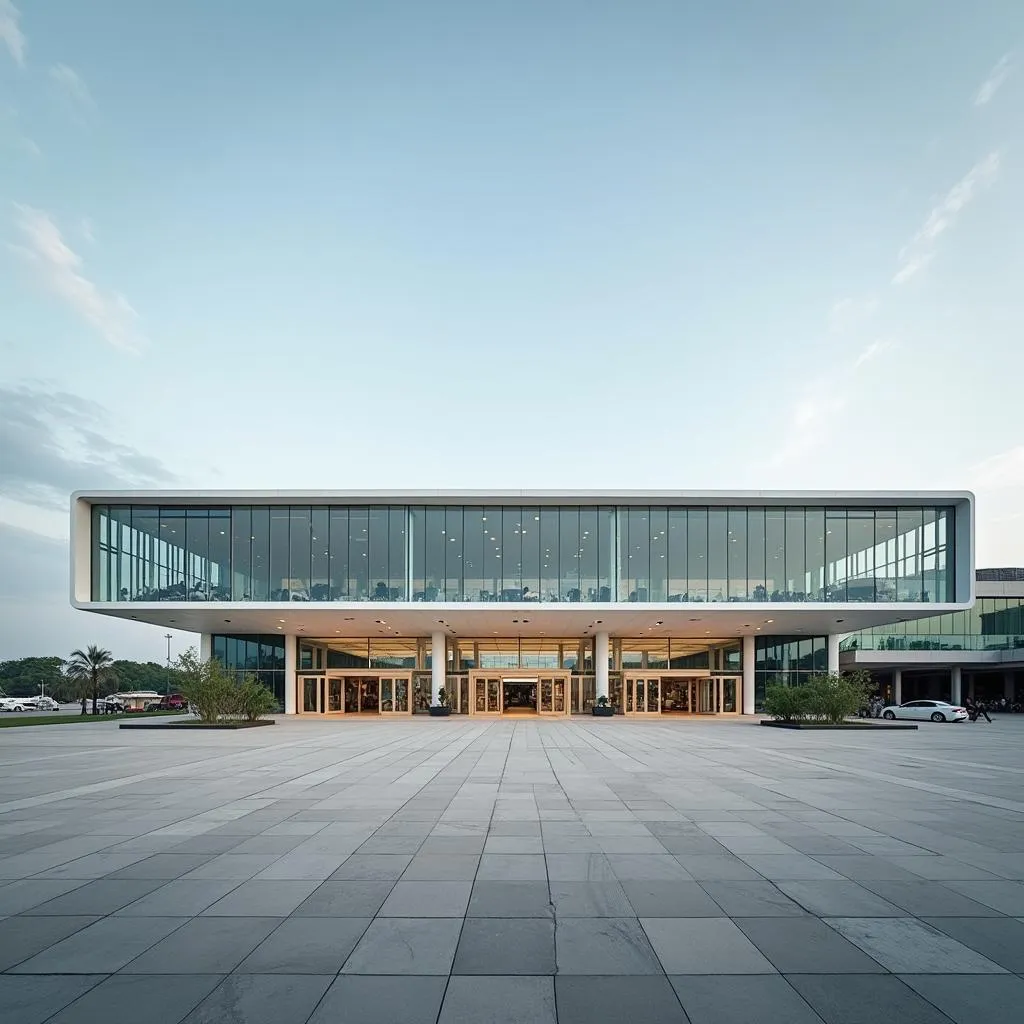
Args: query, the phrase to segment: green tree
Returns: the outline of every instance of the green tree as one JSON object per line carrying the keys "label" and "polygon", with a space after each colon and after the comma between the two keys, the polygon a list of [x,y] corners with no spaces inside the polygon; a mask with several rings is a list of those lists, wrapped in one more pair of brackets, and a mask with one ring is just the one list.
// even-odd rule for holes
{"label": "green tree", "polygon": [[91,695],[93,716],[97,714],[97,707],[101,689],[108,689],[116,680],[113,658],[110,651],[91,644],[84,651],[80,649],[73,651],[65,666],[66,675],[79,684],[83,695]]}
{"label": "green tree", "polygon": [[50,656],[48,657],[31,657],[0,662],[0,688],[7,696],[35,696],[39,694],[41,684],[45,689],[45,693],[51,694],[64,681],[61,670],[63,662],[60,657]]}
{"label": "green tree", "polygon": [[219,660],[212,658],[204,662],[198,656],[195,649],[191,648],[179,656],[175,664],[180,676],[180,691],[202,721],[212,723],[231,714],[235,705],[236,682],[234,676],[226,670]]}

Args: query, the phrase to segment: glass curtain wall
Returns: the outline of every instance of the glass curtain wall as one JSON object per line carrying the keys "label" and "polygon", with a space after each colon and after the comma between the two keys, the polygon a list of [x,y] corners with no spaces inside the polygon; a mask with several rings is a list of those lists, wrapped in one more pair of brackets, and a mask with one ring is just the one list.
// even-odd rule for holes
{"label": "glass curtain wall", "polygon": [[92,584],[94,601],[217,601],[670,602],[925,602],[953,600],[953,509],[925,507],[875,509],[812,507],[548,507],[506,506],[247,506],[204,508],[94,506],[92,530]]}
{"label": "glass curtain wall", "polygon": [[841,648],[847,650],[1007,650],[1024,648],[1024,597],[1008,598],[979,597],[972,609],[928,617],[922,619],[880,626],[854,633],[842,641]]}
{"label": "glass curtain wall", "polygon": [[801,685],[813,675],[827,672],[827,637],[772,637],[755,637],[755,707],[759,712],[763,706],[766,685],[772,684]]}
{"label": "glass curtain wall", "polygon": [[214,634],[212,638],[212,656],[218,659],[231,672],[240,677],[247,675],[254,676],[273,693],[279,704],[279,710],[283,710],[285,699],[285,640],[284,636],[263,634],[233,635]]}

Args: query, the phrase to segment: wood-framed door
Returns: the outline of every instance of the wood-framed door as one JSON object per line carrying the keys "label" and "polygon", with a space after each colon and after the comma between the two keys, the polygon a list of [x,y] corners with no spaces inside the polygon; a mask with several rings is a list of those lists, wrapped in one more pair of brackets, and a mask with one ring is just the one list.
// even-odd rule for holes
{"label": "wood-framed door", "polygon": [[407,674],[382,674],[379,678],[379,712],[383,715],[406,715],[411,713],[411,673]]}
{"label": "wood-framed door", "polygon": [[624,713],[632,715],[643,715],[661,713],[661,681],[659,675],[649,672],[641,673],[625,673],[623,682],[624,696]]}
{"label": "wood-framed door", "polygon": [[543,672],[538,675],[538,712],[542,715],[554,715],[563,716],[569,713],[569,691],[571,684],[571,673],[567,672]]}
{"label": "wood-framed door", "polygon": [[[551,716],[566,716],[570,710],[570,689],[572,678],[569,670],[548,670],[529,673],[514,671],[474,670],[469,673],[469,714],[494,716],[513,712]],[[506,683],[521,690],[528,687],[535,691],[531,707],[525,707],[521,704],[507,707],[505,693]]]}
{"label": "wood-framed door", "polygon": [[341,674],[317,675],[299,675],[296,680],[296,708],[299,715],[406,715],[412,713],[412,672],[402,672],[349,670]]}
{"label": "wood-framed door", "polygon": [[470,675],[470,695],[469,714],[474,715],[500,715],[502,710],[502,678],[500,674],[486,671],[472,671]]}

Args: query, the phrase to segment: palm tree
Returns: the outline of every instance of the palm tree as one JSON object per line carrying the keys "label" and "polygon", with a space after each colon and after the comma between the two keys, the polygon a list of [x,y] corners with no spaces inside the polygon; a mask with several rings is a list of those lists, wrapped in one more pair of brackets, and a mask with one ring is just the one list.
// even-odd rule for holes
{"label": "palm tree", "polygon": [[114,679],[113,660],[111,652],[91,644],[85,651],[78,649],[73,652],[65,664],[65,673],[81,685],[82,689],[92,695],[92,713],[96,716],[100,687]]}

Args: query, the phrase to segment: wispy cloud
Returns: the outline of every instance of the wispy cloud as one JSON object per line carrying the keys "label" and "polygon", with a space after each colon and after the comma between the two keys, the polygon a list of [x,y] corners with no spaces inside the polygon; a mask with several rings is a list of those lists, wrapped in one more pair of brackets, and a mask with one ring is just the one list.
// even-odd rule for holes
{"label": "wispy cloud", "polygon": [[137,314],[122,295],[106,292],[82,273],[82,259],[66,244],[58,227],[48,214],[25,205],[15,204],[17,226],[25,243],[13,247],[38,268],[47,287],[94,327],[111,346],[126,351],[138,351],[145,341],[137,331]]}
{"label": "wispy cloud", "polygon": [[80,221],[80,231],[82,236],[88,243],[95,243],[95,235],[94,224],[90,218],[86,217]]}
{"label": "wispy cloud", "polygon": [[976,93],[974,99],[974,105],[978,107],[987,105],[993,98],[1012,71],[1011,56],[1008,52],[995,65]]}
{"label": "wispy cloud", "polygon": [[42,155],[41,149],[35,141],[21,131],[17,110],[12,107],[0,107],[0,147],[9,148],[25,153],[36,158]]}
{"label": "wispy cloud", "polygon": [[11,56],[19,66],[24,66],[25,60],[26,39],[20,28],[20,11],[11,0],[0,0],[0,42],[4,43]]}
{"label": "wispy cloud", "polygon": [[52,66],[49,70],[49,76],[66,95],[73,104],[81,110],[91,110],[95,108],[95,103],[92,96],[84,82],[78,73],[68,65],[61,63]]}
{"label": "wispy cloud", "polygon": [[975,197],[978,192],[994,183],[998,175],[1000,167],[1000,157],[998,151],[993,151],[970,170],[939,202],[931,211],[921,228],[899,254],[899,268],[891,281],[895,285],[903,284],[925,268],[934,256],[934,246],[938,238],[953,225],[961,212]]}
{"label": "wispy cloud", "polygon": [[830,333],[840,335],[847,334],[860,326],[874,315],[878,309],[879,304],[877,299],[873,296],[862,298],[844,298],[834,303],[828,314],[828,328]]}

